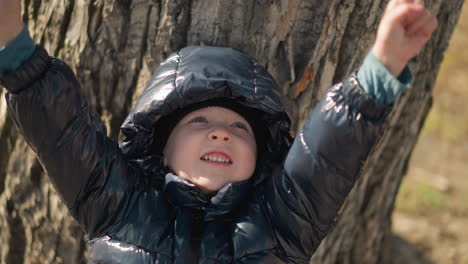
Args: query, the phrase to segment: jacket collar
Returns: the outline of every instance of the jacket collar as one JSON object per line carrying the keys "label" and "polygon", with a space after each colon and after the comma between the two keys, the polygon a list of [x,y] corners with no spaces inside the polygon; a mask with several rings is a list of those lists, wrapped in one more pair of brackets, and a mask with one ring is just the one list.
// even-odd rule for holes
{"label": "jacket collar", "polygon": [[192,209],[204,211],[205,215],[205,221],[209,221],[229,213],[236,209],[240,204],[240,202],[246,198],[251,186],[251,181],[249,180],[234,183],[230,183],[221,188],[213,197],[202,192],[202,190],[189,181],[181,177],[170,172],[166,174],[164,192],[169,201],[176,206],[192,208]]}

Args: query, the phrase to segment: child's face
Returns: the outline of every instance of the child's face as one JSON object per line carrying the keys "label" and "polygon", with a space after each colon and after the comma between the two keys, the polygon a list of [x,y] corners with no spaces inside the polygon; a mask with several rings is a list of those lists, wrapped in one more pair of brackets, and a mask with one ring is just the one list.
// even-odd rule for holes
{"label": "child's face", "polygon": [[255,169],[256,157],[256,145],[254,133],[248,122],[241,116],[235,112],[221,107],[208,107],[199,109],[188,114],[177,124],[171,133],[164,149],[164,163],[168,166],[178,175],[189,180],[206,192],[217,191],[228,183],[245,180],[251,177]]}

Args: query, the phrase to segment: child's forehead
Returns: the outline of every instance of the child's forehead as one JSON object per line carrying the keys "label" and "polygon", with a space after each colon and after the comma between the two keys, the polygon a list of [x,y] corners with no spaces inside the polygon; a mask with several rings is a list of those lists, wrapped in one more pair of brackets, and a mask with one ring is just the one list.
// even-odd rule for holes
{"label": "child's forehead", "polygon": [[187,114],[184,118],[184,119],[192,116],[199,115],[205,115],[224,118],[230,118],[228,119],[237,118],[244,119],[241,115],[234,111],[230,109],[224,107],[218,106],[207,106],[209,107],[205,107],[198,109],[197,109]]}

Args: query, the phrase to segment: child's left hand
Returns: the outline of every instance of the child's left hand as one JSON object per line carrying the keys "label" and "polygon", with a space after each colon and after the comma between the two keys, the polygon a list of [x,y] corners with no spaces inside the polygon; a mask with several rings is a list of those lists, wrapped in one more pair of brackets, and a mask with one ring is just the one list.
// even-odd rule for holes
{"label": "child's left hand", "polygon": [[426,9],[422,0],[391,0],[387,6],[379,26],[376,39],[372,51],[375,57],[386,66],[389,71],[395,76],[399,75],[410,59],[417,55],[427,42],[437,27],[438,23],[436,18]]}

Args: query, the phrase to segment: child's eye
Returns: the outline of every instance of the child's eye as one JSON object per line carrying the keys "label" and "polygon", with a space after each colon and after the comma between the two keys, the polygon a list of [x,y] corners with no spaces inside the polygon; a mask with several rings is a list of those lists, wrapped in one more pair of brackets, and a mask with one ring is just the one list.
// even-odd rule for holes
{"label": "child's eye", "polygon": [[232,126],[243,129],[247,131],[248,130],[246,125],[240,122],[236,122],[232,124],[234,125]]}
{"label": "child's eye", "polygon": [[198,116],[190,120],[190,123],[207,123],[208,121],[205,117],[201,116]]}

